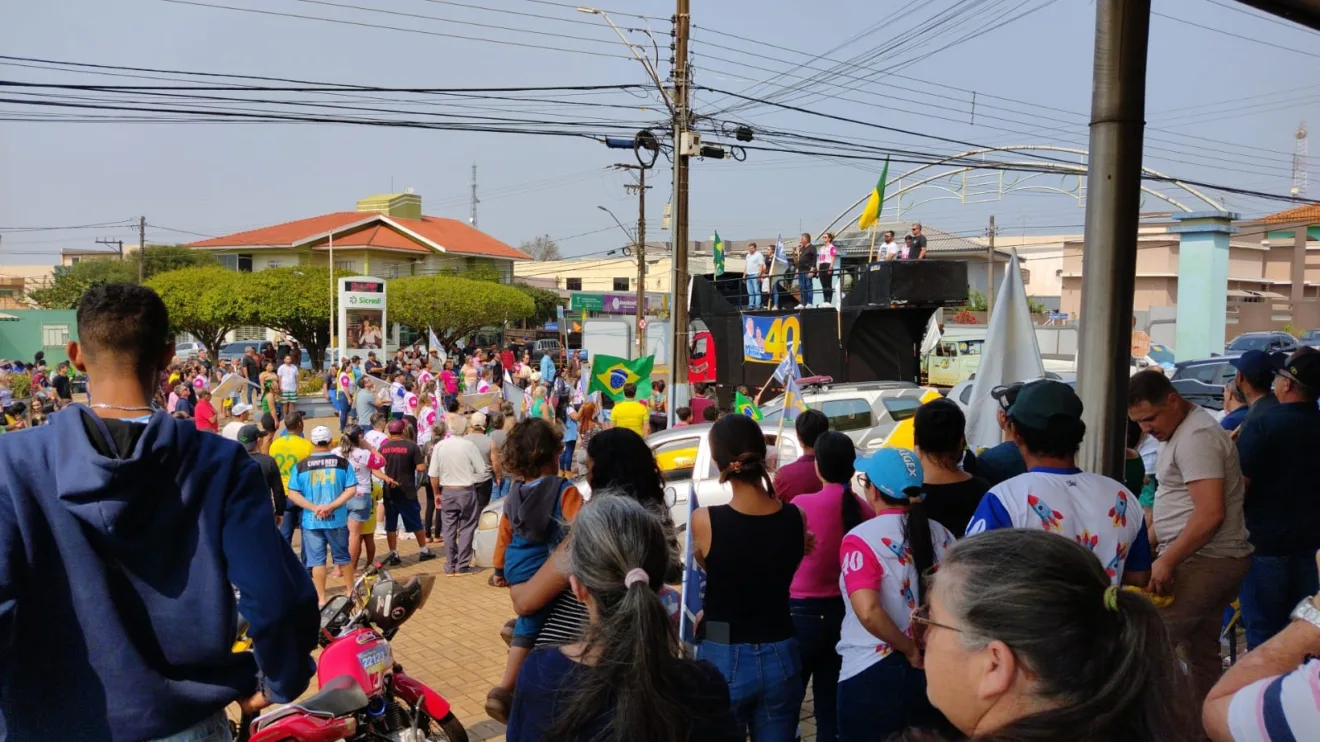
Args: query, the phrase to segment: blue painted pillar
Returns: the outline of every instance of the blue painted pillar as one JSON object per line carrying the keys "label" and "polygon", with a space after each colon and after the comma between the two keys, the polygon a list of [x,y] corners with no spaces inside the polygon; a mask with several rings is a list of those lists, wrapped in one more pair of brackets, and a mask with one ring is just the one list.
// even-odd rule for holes
{"label": "blue painted pillar", "polygon": [[1213,353],[1222,353],[1225,346],[1225,335],[1230,235],[1239,231],[1232,223],[1240,214],[1224,211],[1175,213],[1171,218],[1179,223],[1168,230],[1179,235],[1179,253],[1175,352],[1178,360],[1188,360],[1208,357]]}

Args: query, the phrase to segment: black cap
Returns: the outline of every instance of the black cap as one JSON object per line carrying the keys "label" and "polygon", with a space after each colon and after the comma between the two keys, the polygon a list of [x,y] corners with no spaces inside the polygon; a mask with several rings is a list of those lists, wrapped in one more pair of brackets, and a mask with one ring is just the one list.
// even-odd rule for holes
{"label": "black cap", "polygon": [[237,432],[237,439],[249,452],[255,449],[261,436],[261,432],[257,425],[249,424],[244,426]]}
{"label": "black cap", "polygon": [[991,390],[990,394],[999,404],[1001,410],[1007,412],[1016,400],[1018,394],[1024,385],[1024,382],[1017,382],[1012,384],[996,386]]}
{"label": "black cap", "polygon": [[1282,368],[1278,369],[1275,373],[1308,388],[1314,392],[1320,392],[1320,353],[1304,351],[1295,353],[1289,357]]}

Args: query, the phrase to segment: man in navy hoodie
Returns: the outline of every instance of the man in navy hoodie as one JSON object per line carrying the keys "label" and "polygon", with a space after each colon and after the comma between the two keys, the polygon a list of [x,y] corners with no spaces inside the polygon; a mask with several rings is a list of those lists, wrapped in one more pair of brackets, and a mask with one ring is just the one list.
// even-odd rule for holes
{"label": "man in navy hoodie", "polygon": [[[271,516],[270,493],[258,467],[238,443],[207,433],[150,406],[156,378],[173,356],[166,308],[154,291],[130,284],[110,284],[88,290],[77,309],[78,341],[67,344],[73,366],[89,375],[90,406],[75,404],[50,417],[49,424],[5,436],[0,451],[0,739],[132,742],[229,740],[224,708],[235,701],[251,709],[294,700],[306,687],[315,667],[311,658],[319,623],[315,593],[307,574],[277,530]],[[253,653],[231,653],[236,627],[234,586],[241,591],[238,607],[250,624]]]}

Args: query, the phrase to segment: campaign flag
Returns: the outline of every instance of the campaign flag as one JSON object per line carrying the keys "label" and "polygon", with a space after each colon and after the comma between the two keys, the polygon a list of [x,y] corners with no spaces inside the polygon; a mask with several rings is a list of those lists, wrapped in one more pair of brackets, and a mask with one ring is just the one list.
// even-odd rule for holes
{"label": "campaign flag", "polygon": [[259,385],[247,379],[238,373],[229,373],[216,385],[212,391],[213,397],[218,400],[239,395],[245,385],[249,385],[255,388],[260,389]]}
{"label": "campaign flag", "polygon": [[588,392],[599,391],[616,402],[624,401],[623,389],[626,384],[633,383],[637,386],[636,400],[647,400],[651,395],[651,379],[654,363],[654,355],[634,360],[604,355],[596,355],[591,370],[591,379],[588,386]]}
{"label": "campaign flag", "polygon": [[784,414],[784,420],[795,420],[797,416],[808,409],[802,398],[801,390],[798,386],[796,377],[788,379],[785,385]]}
{"label": "campaign flag", "polygon": [[878,181],[868,200],[867,204],[858,220],[858,228],[863,231],[872,227],[877,221],[883,208],[889,164],[889,160],[887,157]]}
{"label": "campaign flag", "polygon": [[502,398],[513,405],[515,412],[515,419],[520,421],[523,417],[523,413],[526,409],[525,404],[525,392],[514,383],[507,369],[504,374],[503,382],[501,388]]}
{"label": "campaign flag", "polygon": [[788,264],[790,260],[785,250],[781,235],[777,237],[774,255],[774,261],[780,263]]}
{"label": "campaign flag", "polygon": [[[702,610],[706,582],[704,570],[696,563],[694,546],[692,538],[692,528],[686,528],[685,547],[686,560],[682,584],[682,602],[683,608],[680,623],[680,637],[683,642],[695,644],[697,616]],[[692,523],[692,515],[699,506],[694,483],[690,484],[688,499],[688,524]]]}
{"label": "campaign flag", "polygon": [[785,354],[783,358],[772,374],[773,380],[786,385],[790,379],[801,379],[800,370],[796,361],[798,350],[796,343],[791,346],[791,352]]}
{"label": "campaign flag", "polygon": [[737,414],[745,415],[755,420],[762,420],[763,416],[760,410],[752,399],[744,395],[740,392],[735,392],[734,403],[734,409]]}
{"label": "campaign flag", "polygon": [[588,388],[591,376],[591,367],[585,365],[580,368],[578,383],[574,398],[574,404],[580,404],[588,397]]}
{"label": "campaign flag", "polygon": [[714,275],[718,277],[725,272],[725,246],[717,231],[714,234],[713,245],[714,267]]}

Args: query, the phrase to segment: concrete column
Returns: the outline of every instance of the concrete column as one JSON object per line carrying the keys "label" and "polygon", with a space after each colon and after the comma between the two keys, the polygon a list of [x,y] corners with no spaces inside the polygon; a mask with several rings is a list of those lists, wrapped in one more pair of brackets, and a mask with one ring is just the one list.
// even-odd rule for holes
{"label": "concrete column", "polygon": [[1291,280],[1291,300],[1294,306],[1304,300],[1305,294],[1305,280],[1306,250],[1309,228],[1307,224],[1300,224],[1294,227],[1294,250],[1292,256],[1290,276]]}
{"label": "concrete column", "polygon": [[1174,214],[1172,218],[1180,223],[1170,228],[1169,232],[1179,234],[1179,262],[1177,298],[1177,319],[1174,349],[1179,360],[1203,358],[1224,351],[1227,302],[1230,235],[1238,231],[1231,221],[1240,218],[1239,214],[1223,211],[1205,211]]}

